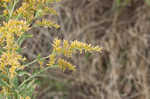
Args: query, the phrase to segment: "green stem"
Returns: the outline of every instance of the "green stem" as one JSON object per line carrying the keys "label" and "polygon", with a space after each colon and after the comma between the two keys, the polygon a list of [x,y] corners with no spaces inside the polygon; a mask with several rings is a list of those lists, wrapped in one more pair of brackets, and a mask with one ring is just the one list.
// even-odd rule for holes
{"label": "green stem", "polygon": [[[24,65],[24,67],[27,67],[37,62],[38,61],[40,60],[38,59],[36,59]],[[46,59],[50,57],[48,56],[40,58],[41,59]]]}
{"label": "green stem", "polygon": [[34,74],[30,77],[27,79],[23,81],[24,82],[20,84],[18,88],[19,89],[26,83],[32,79],[32,78],[36,77],[41,73],[51,68],[57,67],[59,65],[52,65],[54,66],[50,66],[45,68],[38,72]]}
{"label": "green stem", "polygon": [[19,0],[14,0],[13,6],[12,7],[10,11],[8,7],[7,6],[8,13],[9,11],[9,16],[8,20],[11,18],[14,11],[15,7]]}

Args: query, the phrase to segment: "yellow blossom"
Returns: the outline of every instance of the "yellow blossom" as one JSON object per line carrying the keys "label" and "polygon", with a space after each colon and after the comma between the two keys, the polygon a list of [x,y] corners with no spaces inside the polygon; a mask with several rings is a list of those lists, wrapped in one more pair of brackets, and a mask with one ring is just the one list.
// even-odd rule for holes
{"label": "yellow blossom", "polygon": [[56,55],[55,54],[51,54],[50,56],[49,54],[49,63],[46,65],[50,66],[54,65],[56,60]]}
{"label": "yellow blossom", "polygon": [[80,42],[76,40],[72,42],[70,46],[71,49],[76,49],[80,51],[82,53],[83,50],[85,50],[85,52],[94,52],[92,51],[101,52],[102,50],[102,48],[98,46],[94,47],[90,44],[85,44],[87,43]]}
{"label": "yellow blossom", "polygon": [[[29,22],[32,22],[35,18],[45,16],[43,15],[50,14],[57,15],[56,11],[52,8],[49,7],[49,4],[58,1],[56,0],[57,1],[53,0],[54,1],[48,0],[25,0],[22,2],[22,6],[20,8],[16,9],[14,13],[12,14],[15,16],[21,15],[19,16],[21,17]],[[59,28],[59,25],[55,24],[51,22],[52,25],[54,25],[54,27]],[[37,13],[40,9],[40,13],[41,11],[42,13],[41,12],[39,16],[38,17]]]}
{"label": "yellow blossom", "polygon": [[0,66],[1,66],[0,70],[3,72],[5,72],[5,68],[4,70],[5,67],[9,67],[10,76],[12,76],[9,78],[13,78],[15,75],[15,70],[18,69],[22,69],[22,65],[21,65],[20,61],[23,61],[25,59],[23,58],[22,57],[22,56],[18,54],[14,51],[6,51],[8,52],[3,52],[0,59]]}
{"label": "yellow blossom", "polygon": [[[103,48],[98,46],[95,47],[90,44],[85,44],[87,43],[80,42],[76,40],[70,43],[66,40],[62,41],[62,40],[55,39],[53,43],[53,48],[54,52],[61,54],[65,55],[63,56],[71,57],[74,52],[75,54],[76,50],[79,50],[81,54],[83,51],[88,52],[101,52]],[[63,44],[60,43],[63,42]]]}
{"label": "yellow blossom", "polygon": [[[24,32],[29,30],[30,29],[28,23],[27,25],[26,21],[20,20],[10,20],[6,23],[7,22],[3,22],[3,26],[0,27],[0,33],[2,36],[5,35],[4,37],[7,38],[7,36],[13,36],[14,34],[18,36],[18,37],[22,35]],[[2,33],[4,34],[1,34]]]}
{"label": "yellow blossom", "polygon": [[71,57],[73,52],[72,51],[70,48],[69,42],[66,40],[64,40],[63,43],[63,52],[65,56],[70,57]]}
{"label": "yellow blossom", "polygon": [[68,62],[63,59],[59,58],[58,60],[58,64],[60,68],[64,71],[67,69],[74,71],[76,70],[75,67],[75,66]]}
{"label": "yellow blossom", "polygon": [[61,53],[62,51],[61,44],[61,40],[60,40],[56,38],[55,39],[52,46],[53,46],[53,51],[57,53]]}
{"label": "yellow blossom", "polygon": [[49,20],[43,19],[42,21],[38,21],[40,20],[36,21],[36,23],[37,25],[50,27],[55,27],[57,29],[61,27],[57,24],[56,24],[53,22]]}

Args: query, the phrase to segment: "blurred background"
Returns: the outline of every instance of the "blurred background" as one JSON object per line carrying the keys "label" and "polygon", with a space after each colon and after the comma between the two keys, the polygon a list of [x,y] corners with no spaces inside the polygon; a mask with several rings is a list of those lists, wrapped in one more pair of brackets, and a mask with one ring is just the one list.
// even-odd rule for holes
{"label": "blurred background", "polygon": [[150,60],[150,4],[150,0],[63,0],[54,6],[58,13],[58,16],[49,16],[50,20],[55,20],[61,27],[60,29],[48,28],[43,28],[41,27],[33,29],[30,32],[34,34],[33,38],[28,39],[24,42],[23,46],[26,48],[23,53],[31,60],[39,53],[43,56],[50,54],[51,43],[56,36],[61,39],[72,40],[77,40],[95,45],[103,46],[104,50],[101,55],[100,53],[81,55],[75,55],[70,61],[77,66],[77,71],[73,73],[69,71],[63,72],[59,70],[55,69],[50,70],[42,75],[44,76],[40,78],[40,86],[35,90],[37,90],[35,94],[38,99],[150,99]]}

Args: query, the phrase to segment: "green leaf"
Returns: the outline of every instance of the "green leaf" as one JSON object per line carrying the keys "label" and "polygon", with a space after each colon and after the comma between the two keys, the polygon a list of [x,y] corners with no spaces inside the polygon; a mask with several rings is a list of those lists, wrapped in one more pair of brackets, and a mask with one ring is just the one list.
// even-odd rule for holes
{"label": "green leaf", "polygon": [[9,87],[9,84],[5,81],[1,79],[0,80],[0,86],[5,86]]}
{"label": "green leaf", "polygon": [[12,99],[12,96],[7,96],[7,99]]}
{"label": "green leaf", "polygon": [[90,53],[85,53],[85,57],[87,61],[92,54]]}
{"label": "green leaf", "polygon": [[38,61],[39,60],[42,58],[40,54],[38,54],[37,57]]}
{"label": "green leaf", "polygon": [[8,80],[8,76],[1,73],[0,74],[0,79],[3,79]]}
{"label": "green leaf", "polygon": [[22,76],[26,75],[31,76],[31,74],[25,71],[19,71],[17,72],[18,76]]}
{"label": "green leaf", "polygon": [[18,48],[16,51],[19,53],[23,52],[22,51],[22,48]]}
{"label": "green leaf", "polygon": [[15,88],[19,85],[19,81],[17,76],[13,78],[12,81],[14,88]]}
{"label": "green leaf", "polygon": [[35,84],[35,79],[32,80],[25,84],[20,88],[19,89],[20,93],[27,96],[32,96],[34,90],[36,85]]}
{"label": "green leaf", "polygon": [[22,36],[25,38],[30,38],[34,36],[32,34],[28,34],[26,33]]}
{"label": "green leaf", "polygon": [[30,38],[34,36],[32,34],[28,34],[27,33],[23,34],[19,39],[18,37],[17,43],[20,47],[21,45],[26,38]]}
{"label": "green leaf", "polygon": [[5,50],[1,48],[0,48],[0,56]]}

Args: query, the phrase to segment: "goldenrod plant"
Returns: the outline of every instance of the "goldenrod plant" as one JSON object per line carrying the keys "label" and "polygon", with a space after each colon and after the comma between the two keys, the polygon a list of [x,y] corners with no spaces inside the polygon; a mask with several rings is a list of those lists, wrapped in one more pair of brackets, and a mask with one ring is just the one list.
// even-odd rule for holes
{"label": "goldenrod plant", "polygon": [[[28,37],[32,37],[32,35],[27,34],[27,30],[28,32],[32,27],[43,26],[59,28],[60,26],[56,24],[56,23],[52,21],[47,19],[43,19],[43,16],[50,14],[57,15],[56,11],[52,8],[49,6],[55,3],[60,1],[58,0],[0,0],[0,8],[2,13],[0,16],[1,19],[0,24],[0,99],[34,99],[33,94],[34,90],[36,87],[36,77],[41,73],[51,68],[60,68],[63,72],[67,69],[74,71],[76,70],[76,66],[73,65],[64,59],[59,56],[64,55],[62,56],[67,57],[71,58],[73,54],[85,52],[101,52],[102,48],[98,46],[95,47],[90,44],[83,43],[75,40],[75,41],[60,40],[57,38],[54,40],[52,45],[53,47],[53,51],[46,57],[39,57],[36,59],[28,63],[26,62],[26,58],[24,57],[20,54],[21,50],[21,45],[24,39]],[[32,73],[27,71],[26,68],[30,68],[28,67],[33,65],[31,64],[36,63],[36,62],[40,64],[40,70],[36,72]],[[49,58],[49,62],[48,62],[47,66],[42,66],[43,64],[43,60],[47,59],[48,58]]]}

